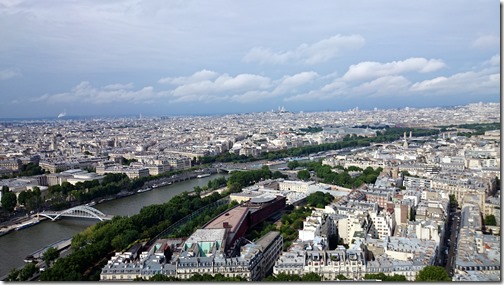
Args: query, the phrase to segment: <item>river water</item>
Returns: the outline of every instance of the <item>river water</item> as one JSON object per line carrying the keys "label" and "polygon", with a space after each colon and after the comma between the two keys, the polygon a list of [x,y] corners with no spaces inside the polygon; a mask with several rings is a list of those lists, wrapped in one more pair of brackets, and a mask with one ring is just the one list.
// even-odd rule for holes
{"label": "river water", "polygon": [[[0,277],[10,272],[12,268],[16,268],[24,265],[24,258],[28,255],[54,242],[71,237],[97,222],[99,220],[70,218],[63,218],[55,222],[48,220],[43,221],[37,225],[18,231],[13,231],[5,235],[0,237]],[[157,188],[147,192],[141,193],[115,200],[110,200],[94,206],[97,209],[106,214],[115,215],[131,216],[137,214],[145,206],[165,203],[173,197],[185,191],[192,191],[195,186],[202,186],[207,185],[208,181],[223,176],[227,177],[227,174],[216,174],[211,176],[207,177],[179,182],[163,187]]]}

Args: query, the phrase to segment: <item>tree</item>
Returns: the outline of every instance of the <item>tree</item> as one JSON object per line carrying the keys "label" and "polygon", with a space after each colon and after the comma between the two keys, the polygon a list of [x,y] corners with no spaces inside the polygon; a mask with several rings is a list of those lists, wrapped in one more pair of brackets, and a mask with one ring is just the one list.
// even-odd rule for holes
{"label": "tree", "polygon": [[287,178],[288,176],[283,174],[279,171],[276,171],[272,173],[272,178],[274,179],[283,178]]}
{"label": "tree", "polygon": [[6,211],[11,212],[13,211],[17,203],[17,199],[16,194],[11,191],[5,192],[7,193],[2,194],[1,201],[2,209],[3,207]]}
{"label": "tree", "polygon": [[316,207],[319,208],[323,208],[334,200],[334,198],[331,194],[327,193],[324,193],[320,191],[311,194],[306,198],[306,202],[308,206]]}
{"label": "tree", "polygon": [[451,281],[451,279],[446,271],[443,267],[439,266],[433,266],[429,265],[420,270],[418,274],[417,273],[416,281]]}
{"label": "tree", "polygon": [[232,183],[229,187],[230,194],[231,193],[237,193],[241,191],[242,189],[241,185],[238,183]]}
{"label": "tree", "polygon": [[316,273],[312,272],[305,274],[301,277],[301,281],[321,281],[321,276]]}
{"label": "tree", "polygon": [[8,192],[9,192],[9,187],[5,185],[3,185],[1,191],[2,194],[4,194]]}
{"label": "tree", "polygon": [[26,206],[26,204],[31,196],[31,191],[23,191],[19,193],[18,199],[18,203],[24,206]]}
{"label": "tree", "polygon": [[38,267],[33,263],[29,263],[27,264],[26,264],[19,274],[19,280],[22,281],[26,281],[30,279],[33,275],[39,271]]}
{"label": "tree", "polygon": [[288,162],[287,167],[291,170],[295,169],[295,168],[299,167],[299,162],[295,160],[296,161],[292,161]]}
{"label": "tree", "polygon": [[337,280],[347,280],[349,279],[345,276],[341,274],[338,274],[336,277]]}
{"label": "tree", "polygon": [[458,203],[456,199],[454,194],[450,194],[449,196],[449,200],[450,206],[456,208],[458,207]]}
{"label": "tree", "polygon": [[48,267],[50,267],[52,261],[56,260],[59,256],[60,254],[58,250],[55,248],[51,247],[42,255],[43,259]]}
{"label": "tree", "polygon": [[491,214],[492,215],[486,215],[484,220],[484,224],[487,226],[495,226],[497,225],[495,216]]}
{"label": "tree", "polygon": [[197,186],[193,187],[194,191],[197,195],[200,195],[203,190],[202,189],[200,186]]}
{"label": "tree", "polygon": [[5,281],[18,281],[18,278],[21,272],[22,271],[16,268],[12,268],[12,270],[10,271],[8,276],[6,280],[5,278]]}
{"label": "tree", "polygon": [[395,274],[392,276],[388,276],[383,273],[379,273],[375,274],[365,274],[364,279],[374,279],[388,282],[389,281],[407,281],[406,277],[403,275],[399,275]]}
{"label": "tree", "polygon": [[307,170],[300,170],[297,175],[298,178],[304,181],[305,181],[309,180],[311,176],[310,177],[310,172]]}

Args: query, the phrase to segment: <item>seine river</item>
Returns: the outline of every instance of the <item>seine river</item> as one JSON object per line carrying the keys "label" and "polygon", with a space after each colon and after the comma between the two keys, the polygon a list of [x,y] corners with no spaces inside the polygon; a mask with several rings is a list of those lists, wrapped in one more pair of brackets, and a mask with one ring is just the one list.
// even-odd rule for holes
{"label": "seine river", "polygon": [[[12,268],[16,268],[24,265],[24,258],[35,251],[59,240],[71,237],[97,222],[98,220],[70,218],[64,218],[55,222],[48,220],[43,221],[37,225],[18,231],[13,231],[5,235],[0,237],[0,277],[9,273]],[[207,185],[208,181],[221,176],[228,176],[225,174],[216,174],[209,177],[189,180],[175,183],[167,186],[154,189],[150,191],[130,196],[115,200],[112,200],[93,206],[105,214],[129,216],[139,213],[142,207],[154,204],[161,204],[169,200],[176,195],[186,191],[192,191],[194,186],[202,186]]]}

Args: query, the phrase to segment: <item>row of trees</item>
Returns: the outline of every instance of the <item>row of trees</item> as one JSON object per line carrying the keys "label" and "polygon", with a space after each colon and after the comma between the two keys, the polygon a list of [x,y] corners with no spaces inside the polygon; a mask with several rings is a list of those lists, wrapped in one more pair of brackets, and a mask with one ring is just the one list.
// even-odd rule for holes
{"label": "row of trees", "polygon": [[[443,267],[439,266],[425,266],[417,275],[415,281],[451,281],[451,279],[446,271]],[[299,275],[281,273],[274,276],[269,276],[264,279],[264,281],[282,281],[286,282],[291,281],[320,281],[322,280],[321,276],[315,273],[311,272],[301,276]],[[379,280],[387,282],[398,281],[407,281],[406,277],[402,275],[395,274],[391,276],[386,275],[383,273],[379,273],[375,274],[365,274],[363,278],[365,280]],[[336,280],[351,280],[344,275],[340,274],[336,276]]]}
{"label": "row of trees", "polygon": [[210,191],[218,189],[227,185],[227,179],[224,177],[218,177],[220,178],[213,179],[208,181],[208,184],[203,186],[204,187],[196,186],[193,188],[196,194],[198,195],[202,193],[203,192]]}
{"label": "row of trees", "polygon": [[231,203],[217,207],[218,208],[206,209],[204,210],[195,217],[193,217],[186,223],[178,228],[172,233],[167,238],[176,238],[187,237],[191,235],[196,229],[200,228],[212,219],[222,213],[238,205],[238,202],[232,201]]}
{"label": "row of trees", "polygon": [[372,143],[378,143],[391,142],[400,139],[404,132],[412,131],[412,137],[436,135],[440,132],[436,129],[407,128],[397,127],[393,128],[386,128],[382,131],[377,131],[376,137],[364,137],[353,135],[348,135],[338,142],[315,145],[311,145],[269,152],[264,152],[258,157],[239,155],[227,152],[214,156],[204,156],[199,158],[199,162],[203,164],[218,162],[247,162],[261,160],[274,160],[283,158],[304,156],[322,151],[335,150],[351,147],[359,147],[368,146]]}
{"label": "row of trees", "polygon": [[331,203],[335,199],[332,195],[318,191],[307,196],[307,207],[298,207],[291,210],[292,211],[287,210],[282,213],[281,220],[281,224],[278,225],[264,221],[252,229],[246,234],[246,238],[250,240],[254,240],[259,238],[271,231],[280,231],[284,242],[284,250],[287,250],[290,246],[298,237],[298,230],[303,228],[303,222],[312,212],[312,207],[318,207],[322,208]]}
{"label": "row of trees", "polygon": [[5,281],[27,281],[31,279],[35,274],[39,272],[39,268],[33,263],[27,263],[22,269],[18,269],[14,268],[15,269],[11,270]]}
{"label": "row of trees", "polygon": [[101,269],[100,262],[106,262],[106,257],[112,252],[124,250],[138,240],[149,240],[168,227],[185,216],[190,214],[203,206],[208,205],[223,197],[217,193],[202,198],[198,195],[190,195],[185,192],[174,197],[169,201],[163,204],[147,206],[141,209],[140,213],[130,217],[115,216],[111,221],[99,222],[73,237],[72,242],[73,253],[56,261],[52,267],[41,274],[41,281],[66,281],[99,280],[99,271],[89,270],[94,267]]}
{"label": "row of trees", "polygon": [[24,206],[27,211],[35,210],[40,208],[43,204],[43,199],[41,193],[41,191],[39,187],[35,186],[32,190],[26,190],[19,193],[18,200],[17,202],[21,205]]}
{"label": "row of trees", "polygon": [[324,193],[320,191],[311,194],[306,198],[306,202],[307,206],[319,208],[323,208],[334,201],[334,196],[328,193]]}
{"label": "row of trees", "polygon": [[237,189],[241,190],[243,188],[254,184],[262,180],[270,179],[285,178],[285,175],[278,171],[272,172],[268,166],[262,166],[261,169],[255,170],[245,171],[241,171],[233,172],[231,176],[229,177],[228,182],[228,187],[231,189]]}
{"label": "row of trees", "polygon": [[298,230],[303,228],[303,221],[312,213],[312,209],[308,207],[298,207],[289,212],[283,212],[281,219],[281,224],[277,226],[278,225],[265,221],[261,223],[252,229],[247,233],[245,237],[249,240],[255,240],[263,236],[269,232],[274,231],[278,231],[281,233],[283,240],[283,250],[287,250],[290,246],[298,237]]}
{"label": "row of trees", "polygon": [[152,281],[156,282],[169,281],[180,281],[199,282],[204,281],[202,282],[231,281],[248,281],[241,277],[226,277],[220,273],[216,274],[213,276],[207,273],[201,274],[197,273],[186,279],[182,279],[172,276],[168,276],[160,274],[156,274],[149,279],[142,278],[140,277],[133,280],[134,281]]}
{"label": "row of trees", "polygon": [[2,195],[1,200],[1,205],[4,210],[8,212],[13,212],[17,204],[17,197],[15,193],[11,191],[10,191],[9,187],[4,185],[1,191]]}
{"label": "row of trees", "polygon": [[323,128],[321,127],[313,127],[309,126],[306,128],[300,128],[299,131],[303,133],[315,133],[323,131]]}
{"label": "row of trees", "polygon": [[11,175],[4,175],[3,174],[2,179],[14,178],[17,177],[32,176],[44,174],[47,172],[41,168],[38,164],[39,163],[33,163],[31,162],[26,164],[22,164],[18,172]]}
{"label": "row of trees", "polygon": [[[209,274],[194,274],[190,279],[182,280],[174,277],[170,277],[159,274],[154,276],[148,281],[246,281],[240,277],[225,277],[221,274],[217,274],[213,276]],[[308,273],[303,275],[280,273],[274,276],[272,275],[266,277],[263,281],[270,282],[306,282],[321,281],[323,277],[318,274],[313,272]],[[443,267],[437,266],[427,266],[419,272],[416,278],[416,281],[451,281],[451,280]],[[404,275],[399,275],[395,274],[392,276],[385,275],[384,273],[380,273],[376,274],[365,274],[363,278],[365,280],[379,280],[387,282],[400,281],[398,282],[408,281]],[[344,275],[340,274],[336,276],[336,280],[351,280]],[[144,279],[138,278],[134,281],[147,281]]]}
{"label": "row of trees", "polygon": [[[300,163],[296,161],[290,167],[305,167],[307,172],[314,171],[318,178],[322,179],[324,183],[336,185],[348,188],[356,188],[365,183],[374,183],[379,175],[384,170],[380,167],[374,170],[371,166],[364,169],[355,166],[351,166],[347,168],[340,166],[332,167],[328,165],[324,165],[320,162],[308,162]],[[353,177],[348,173],[354,171],[363,172],[359,176]],[[306,179],[307,174],[305,173],[301,177]]]}
{"label": "row of trees", "polygon": [[316,273],[312,272],[311,272],[300,276],[301,275],[292,274],[280,273],[275,276],[272,275],[265,278],[263,281],[268,281],[266,282],[272,281],[289,282],[304,282],[317,281],[321,281],[322,279],[320,275]]}
{"label": "row of trees", "polygon": [[119,193],[122,190],[128,190],[133,191],[135,181],[131,181],[125,174],[114,174],[110,173],[106,175],[101,183],[97,180],[78,182],[74,185],[68,182],[64,182],[60,185],[55,185],[49,186],[44,200],[42,196],[40,188],[35,186],[32,190],[25,190],[20,192],[18,196],[6,186],[2,186],[2,195],[1,204],[2,208],[8,212],[13,212],[17,204],[22,205],[27,211],[38,210],[42,207],[50,208],[54,210],[59,210],[67,208],[73,203],[81,204],[86,203],[94,199]]}
{"label": "row of trees", "polygon": [[460,136],[465,136],[470,137],[474,135],[482,135],[487,131],[493,130],[497,130],[501,128],[501,123],[499,122],[496,122],[492,123],[484,123],[466,124],[454,125],[444,126],[440,126],[442,132],[450,130],[454,130],[458,128],[461,128],[475,130],[472,132],[458,132],[457,135]]}

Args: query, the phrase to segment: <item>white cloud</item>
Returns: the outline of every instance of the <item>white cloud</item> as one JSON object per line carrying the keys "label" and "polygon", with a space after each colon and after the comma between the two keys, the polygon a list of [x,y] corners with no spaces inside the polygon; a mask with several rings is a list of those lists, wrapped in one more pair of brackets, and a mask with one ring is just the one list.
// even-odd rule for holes
{"label": "white cloud", "polygon": [[402,76],[384,76],[369,82],[364,83],[354,88],[353,91],[360,94],[368,94],[373,96],[402,95],[398,93],[407,91],[411,83],[409,80]]}
{"label": "white cloud", "polygon": [[134,87],[133,83],[123,84],[118,83],[116,84],[111,84],[103,87],[104,90],[109,90],[132,89]]}
{"label": "white cloud", "polygon": [[160,83],[166,83],[174,85],[180,85],[207,80],[210,80],[216,78],[219,74],[216,72],[209,70],[203,69],[203,70],[196,72],[192,75],[187,77],[169,77],[163,78],[158,81]]}
{"label": "white cloud", "polygon": [[[418,95],[428,95],[445,94],[453,96],[460,94],[499,94],[500,75],[498,67],[500,62],[500,56],[496,55],[482,65],[488,67],[481,70],[457,73],[449,76],[441,76],[419,82],[413,83],[406,77],[400,74],[409,71],[425,73],[439,69],[445,65],[441,60],[428,60],[421,58],[412,58],[402,61],[388,63],[362,62],[351,66],[345,75],[313,90],[284,98],[285,101],[311,101],[328,100],[337,98],[345,100],[350,100],[358,98],[407,96]],[[328,77],[319,75],[319,79]],[[362,83],[363,79],[372,79]]]}
{"label": "white cloud", "polygon": [[[82,103],[102,104],[113,103],[152,103],[154,99],[162,97],[164,93],[158,93],[154,91],[153,87],[148,86],[138,90],[130,90],[131,88],[130,84],[123,85],[121,84],[114,84],[99,88],[94,87],[88,81],[83,81],[76,86],[69,92],[53,94],[45,94],[39,97],[30,99],[33,102],[45,102],[50,104],[73,103],[71,102]],[[126,88],[121,88],[122,86]]]}
{"label": "white cloud", "polygon": [[472,42],[472,47],[475,48],[483,49],[492,48],[499,48],[500,42],[500,41],[499,37],[491,35],[486,35],[478,38]]}
{"label": "white cloud", "polygon": [[337,35],[312,44],[303,43],[295,49],[281,52],[275,52],[268,48],[260,47],[254,47],[244,56],[243,60],[246,62],[257,62],[261,64],[284,64],[292,62],[301,62],[305,64],[316,64],[326,62],[341,55],[344,51],[353,50],[360,48],[364,45],[365,41],[363,37],[359,35],[353,35],[347,36]]}
{"label": "white cloud", "polygon": [[495,66],[499,66],[500,64],[500,56],[501,55],[497,54],[493,56],[492,57],[492,58],[484,63],[486,65]]}
{"label": "white cloud", "polygon": [[414,92],[431,92],[437,94],[448,94],[452,95],[464,93],[479,93],[483,94],[494,93],[499,94],[500,76],[498,71],[494,69],[484,69],[480,71],[473,71],[458,73],[448,77],[443,76],[415,83],[411,86],[410,90]]}
{"label": "white cloud", "polygon": [[348,85],[344,82],[340,80],[336,80],[332,82],[328,84],[327,84],[321,88],[321,91],[326,92],[331,92],[341,90],[348,88]]}
{"label": "white cloud", "polygon": [[0,80],[7,80],[21,75],[22,74],[18,71],[10,69],[3,69],[5,70],[0,70]]}
{"label": "white cloud", "polygon": [[328,93],[321,92],[318,90],[313,90],[308,92],[284,98],[284,101],[289,102],[307,101],[320,100],[325,100],[333,97],[327,94]]}
{"label": "white cloud", "polygon": [[267,91],[263,91],[254,90],[250,91],[249,91],[242,94],[230,96],[229,99],[236,102],[243,103],[248,103],[260,101],[271,96],[271,93]]}
{"label": "white cloud", "polygon": [[[233,76],[226,74],[212,74],[212,77],[216,77],[213,81],[204,76],[199,77],[195,74],[202,74],[202,72],[198,72],[188,77],[180,77],[175,80],[171,79],[164,81],[172,83],[181,83],[172,90],[169,91],[174,102],[182,102],[192,101],[211,102],[217,100],[226,100],[243,103],[256,102],[270,98],[284,95],[290,93],[297,92],[298,88],[303,88],[307,85],[312,83],[320,77],[317,72],[311,71],[307,71],[291,75],[286,75],[279,79],[274,80],[268,77],[255,74],[240,74]],[[195,80],[196,76],[200,81]]]}
{"label": "white cloud", "polygon": [[273,90],[272,94],[274,95],[283,94],[289,92],[295,91],[296,88],[303,85],[314,81],[319,75],[315,72],[311,71],[309,72],[303,72],[290,76],[284,76],[280,81],[277,87]]}
{"label": "white cloud", "polygon": [[403,61],[395,61],[387,63],[373,62],[369,61],[363,62],[350,66],[347,72],[341,78],[347,81],[358,80],[380,77],[391,75],[396,75],[408,72],[415,72],[426,73],[438,70],[446,66],[443,61],[438,59],[432,59],[428,60],[424,58],[409,58]]}
{"label": "white cloud", "polygon": [[333,82],[326,84],[320,88],[285,98],[284,101],[313,101],[326,100],[335,98],[348,97],[351,93],[350,86],[345,82],[339,79],[333,80]]}
{"label": "white cloud", "polygon": [[213,81],[207,79],[186,84],[178,86],[173,90],[172,94],[177,97],[193,96],[206,94],[239,93],[248,91],[265,89],[270,87],[271,81],[269,78],[258,75],[250,74],[240,74],[234,77],[230,76],[227,74],[222,74]]}

